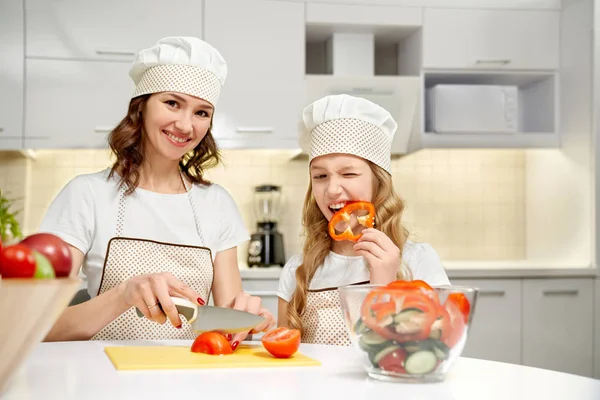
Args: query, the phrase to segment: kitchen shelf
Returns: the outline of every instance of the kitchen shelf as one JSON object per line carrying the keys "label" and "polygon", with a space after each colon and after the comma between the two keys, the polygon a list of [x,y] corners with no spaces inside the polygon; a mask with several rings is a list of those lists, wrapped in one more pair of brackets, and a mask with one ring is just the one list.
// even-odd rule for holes
{"label": "kitchen shelf", "polygon": [[496,133],[439,133],[432,131],[428,123],[429,117],[426,102],[426,96],[423,96],[423,109],[422,114],[423,128],[420,138],[420,147],[425,148],[554,148],[560,147],[560,138],[558,132],[558,101],[557,97],[558,89],[558,80],[555,72],[521,72],[499,71],[435,71],[429,70],[424,72],[423,79],[424,91],[438,84],[499,85],[506,85],[517,86],[518,92],[518,128],[516,132]]}
{"label": "kitchen shelf", "polygon": [[360,26],[345,26],[310,24],[306,28],[306,55],[305,74],[310,75],[330,75],[335,74],[332,44],[334,34],[364,34],[373,35],[373,54],[363,55],[373,58],[373,73],[377,76],[420,76],[421,32],[420,27],[382,27]]}

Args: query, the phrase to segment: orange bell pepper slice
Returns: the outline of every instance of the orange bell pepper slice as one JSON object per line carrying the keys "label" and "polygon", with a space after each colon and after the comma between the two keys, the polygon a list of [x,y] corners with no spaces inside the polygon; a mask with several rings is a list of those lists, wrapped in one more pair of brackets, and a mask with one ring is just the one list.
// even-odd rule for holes
{"label": "orange bell pepper slice", "polygon": [[[366,211],[366,215],[360,215],[356,217],[358,223],[366,228],[371,228],[374,226],[375,212],[375,208],[372,203],[364,201],[355,201],[347,204],[341,209],[333,215],[328,225],[329,234],[333,240],[340,241],[347,240],[355,242],[362,236],[362,232],[355,234],[350,226],[351,214],[360,211]],[[341,233],[337,233],[335,227],[340,222],[348,223],[348,227]]]}

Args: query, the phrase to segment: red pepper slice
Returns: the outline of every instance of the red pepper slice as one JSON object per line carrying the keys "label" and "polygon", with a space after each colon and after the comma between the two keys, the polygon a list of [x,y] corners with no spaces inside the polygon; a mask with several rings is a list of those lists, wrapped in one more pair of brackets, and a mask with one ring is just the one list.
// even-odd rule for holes
{"label": "red pepper slice", "polygon": [[362,319],[367,327],[376,332],[383,338],[394,340],[400,343],[411,341],[427,339],[430,335],[431,327],[439,315],[439,306],[424,289],[420,288],[401,290],[383,288],[374,290],[368,294],[363,303],[361,311]]}
{"label": "red pepper slice", "polygon": [[[333,215],[328,225],[329,233],[333,240],[340,241],[347,240],[356,242],[362,236],[362,232],[355,234],[350,226],[351,218],[351,214],[355,213],[364,215],[357,215],[356,219],[358,223],[366,228],[371,228],[374,226],[375,208],[372,203],[364,201],[355,201],[347,204],[341,209]],[[339,223],[344,223],[348,225],[344,231],[340,233],[336,232],[335,226]]]}

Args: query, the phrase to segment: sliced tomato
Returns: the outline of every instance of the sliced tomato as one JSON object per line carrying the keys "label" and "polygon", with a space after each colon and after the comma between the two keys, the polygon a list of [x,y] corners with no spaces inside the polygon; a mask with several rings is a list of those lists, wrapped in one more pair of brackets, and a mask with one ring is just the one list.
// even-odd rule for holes
{"label": "sliced tomato", "polygon": [[[439,314],[439,306],[425,291],[415,290],[400,290],[384,288],[375,290],[369,293],[363,302],[361,313],[362,319],[367,327],[376,332],[384,338],[399,342],[403,342],[428,339],[431,327]],[[395,305],[393,311],[389,306],[390,301]],[[387,314],[383,315],[381,309],[385,309]]]}
{"label": "sliced tomato", "polygon": [[450,328],[448,333],[441,342],[445,343],[449,348],[452,348],[459,342],[463,335],[466,327],[463,314],[458,305],[452,301],[448,302],[448,301],[444,304],[444,308],[445,308],[449,317],[450,324]]}
{"label": "sliced tomato", "polygon": [[201,353],[213,355],[223,355],[232,354],[233,350],[229,342],[225,336],[218,332],[202,332],[194,341],[190,350],[195,353]]}
{"label": "sliced tomato", "polygon": [[402,347],[393,351],[386,355],[380,360],[378,364],[381,369],[392,372],[402,373],[406,373],[404,365],[407,355],[406,351]]}
{"label": "sliced tomato", "polygon": [[276,358],[288,358],[297,352],[301,342],[301,338],[300,331],[296,329],[289,329],[286,327],[279,327],[274,329],[273,329],[263,335],[261,339],[262,344],[265,349]]}
{"label": "sliced tomato", "polygon": [[458,307],[462,314],[464,318],[464,322],[467,323],[469,318],[471,306],[469,301],[465,294],[456,292],[455,293],[451,293],[448,297],[446,301],[454,303]]}

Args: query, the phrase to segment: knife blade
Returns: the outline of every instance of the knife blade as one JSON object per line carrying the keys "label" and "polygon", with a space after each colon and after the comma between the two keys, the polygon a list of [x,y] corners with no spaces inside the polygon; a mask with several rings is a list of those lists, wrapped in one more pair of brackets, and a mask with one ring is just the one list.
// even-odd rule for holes
{"label": "knife blade", "polygon": [[[218,330],[230,333],[247,332],[251,330],[265,321],[264,317],[246,312],[229,308],[204,305],[200,306],[186,299],[177,297],[171,297],[180,315],[184,316],[187,321],[191,326],[194,333],[199,334],[204,332]],[[136,312],[139,317],[144,317],[143,313],[136,307]],[[162,309],[161,303],[157,303],[158,306]]]}

